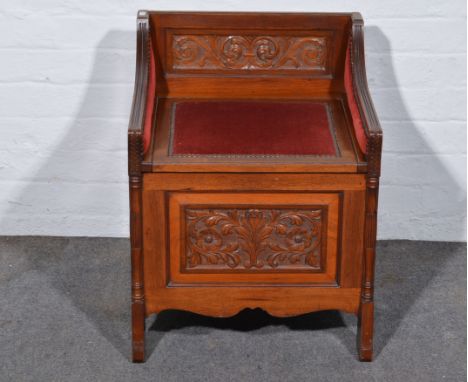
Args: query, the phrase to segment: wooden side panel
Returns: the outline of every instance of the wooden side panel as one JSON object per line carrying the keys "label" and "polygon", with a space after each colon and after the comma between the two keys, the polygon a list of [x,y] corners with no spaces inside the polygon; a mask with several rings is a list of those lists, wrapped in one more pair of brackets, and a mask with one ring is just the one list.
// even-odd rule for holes
{"label": "wooden side panel", "polygon": [[149,296],[154,289],[165,287],[168,282],[167,274],[166,253],[167,244],[166,207],[165,192],[161,191],[149,191],[143,188],[143,220],[144,260],[145,266],[144,270],[145,284],[145,294]]}
{"label": "wooden side panel", "polygon": [[341,226],[342,226],[341,233],[342,236],[340,240],[342,254],[340,268],[340,286],[345,287],[355,288],[360,286],[362,278],[363,246],[364,224],[365,218],[364,214],[365,202],[365,190],[350,190],[343,193],[343,210]]}

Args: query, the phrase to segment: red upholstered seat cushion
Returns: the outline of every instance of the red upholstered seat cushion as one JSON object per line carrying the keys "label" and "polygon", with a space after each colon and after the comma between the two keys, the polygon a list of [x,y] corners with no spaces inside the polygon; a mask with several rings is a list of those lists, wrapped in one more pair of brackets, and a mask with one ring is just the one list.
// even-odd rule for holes
{"label": "red upholstered seat cushion", "polygon": [[321,103],[305,102],[270,102],[236,101],[185,101],[176,103],[172,130],[172,154],[196,154],[207,155],[211,154],[234,155],[336,155],[336,146],[334,136],[331,129],[326,105]]}

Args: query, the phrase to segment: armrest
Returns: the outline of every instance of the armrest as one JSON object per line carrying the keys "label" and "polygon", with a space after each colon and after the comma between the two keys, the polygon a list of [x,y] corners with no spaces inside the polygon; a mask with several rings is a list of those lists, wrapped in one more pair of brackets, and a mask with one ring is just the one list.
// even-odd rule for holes
{"label": "armrest", "polygon": [[145,11],[138,11],[137,20],[136,69],[134,91],[129,124],[128,133],[129,171],[130,174],[140,173],[141,162],[143,155],[148,149],[151,141],[152,123],[154,105],[156,81],[155,74],[155,65],[151,47],[151,40],[149,30],[149,12]]}
{"label": "armrest", "polygon": [[[347,64],[345,70],[345,85],[348,96],[348,100],[352,115],[357,138],[360,148],[367,158],[369,175],[374,176],[380,176],[380,169],[382,142],[382,130],[369,92],[366,74],[364,50],[363,21],[362,16],[358,13],[352,14],[352,27],[350,41],[347,56]],[[346,73],[351,77],[347,82]]]}

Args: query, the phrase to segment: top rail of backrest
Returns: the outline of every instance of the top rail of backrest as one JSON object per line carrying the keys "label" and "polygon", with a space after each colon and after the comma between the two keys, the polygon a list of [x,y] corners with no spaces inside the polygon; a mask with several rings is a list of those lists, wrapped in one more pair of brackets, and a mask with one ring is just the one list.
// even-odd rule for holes
{"label": "top rail of backrest", "polygon": [[298,80],[320,80],[325,83],[337,80],[342,82],[344,64],[351,20],[351,14],[313,13],[252,13],[190,12],[150,12],[150,19],[152,43],[159,74],[166,80],[166,86],[185,83],[184,78],[203,78],[209,83],[216,79],[236,78],[240,81],[255,78],[260,79],[287,80],[294,76]]}

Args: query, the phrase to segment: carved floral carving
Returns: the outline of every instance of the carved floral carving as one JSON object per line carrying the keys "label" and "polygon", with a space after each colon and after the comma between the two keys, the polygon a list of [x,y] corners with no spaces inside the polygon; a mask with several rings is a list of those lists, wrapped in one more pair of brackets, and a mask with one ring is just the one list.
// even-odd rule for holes
{"label": "carved floral carving", "polygon": [[200,35],[172,35],[173,61],[172,65],[173,69],[207,70],[212,69],[235,69],[240,70],[285,69],[322,71],[326,70],[327,41],[325,37],[264,36],[240,36]]}
{"label": "carved floral carving", "polygon": [[274,269],[296,269],[321,270],[321,237],[323,220],[322,209],[299,210],[285,209],[226,209],[186,208],[185,213],[186,250],[185,269],[236,269],[245,270]]}

